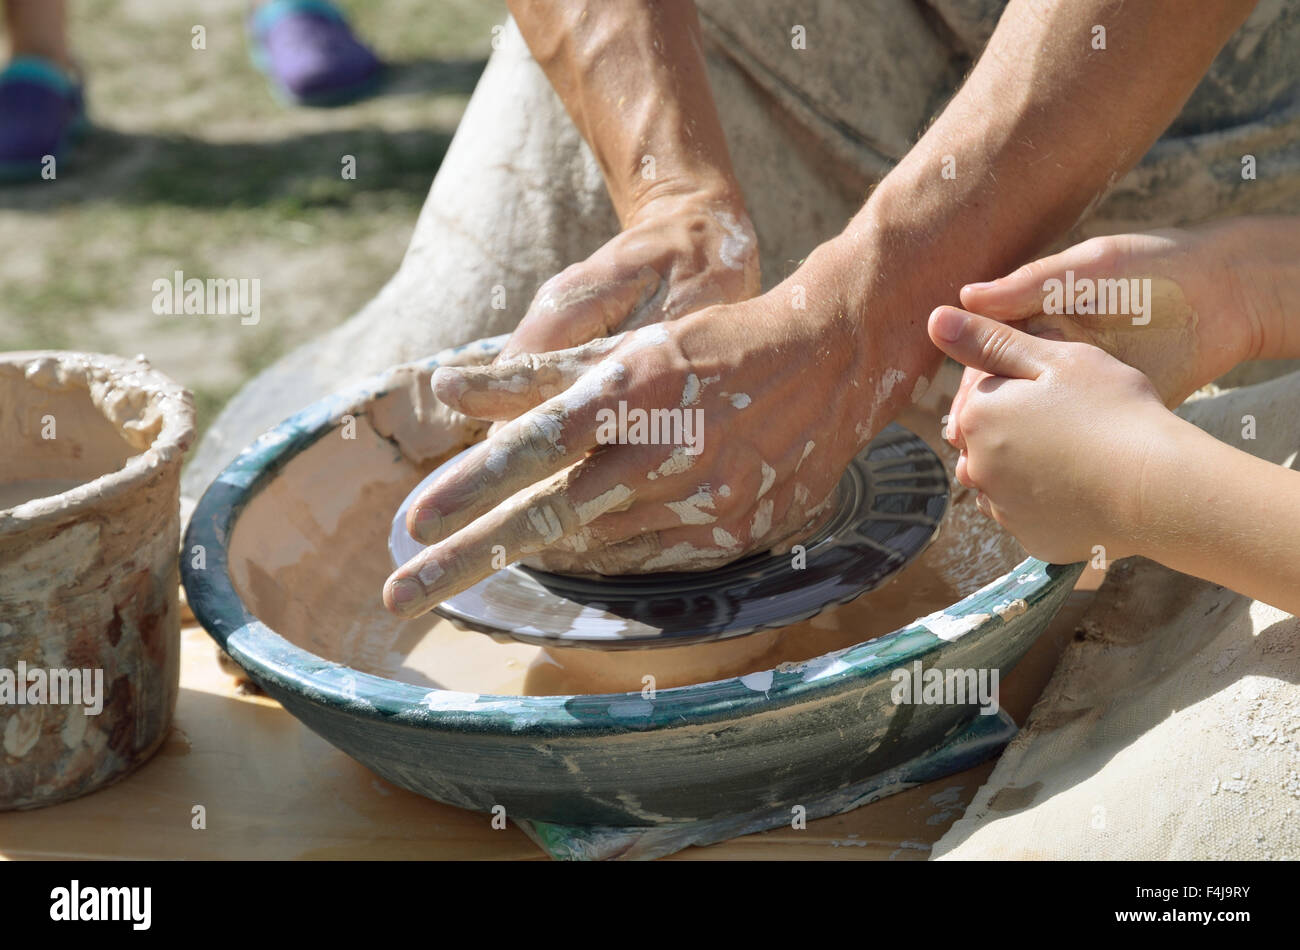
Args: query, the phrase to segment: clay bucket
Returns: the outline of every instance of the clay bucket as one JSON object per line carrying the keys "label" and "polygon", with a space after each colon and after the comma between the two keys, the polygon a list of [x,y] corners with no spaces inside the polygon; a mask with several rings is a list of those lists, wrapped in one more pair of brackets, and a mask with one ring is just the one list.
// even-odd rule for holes
{"label": "clay bucket", "polygon": [[[179,538],[179,477],[183,453],[193,436],[194,415],[191,395],[143,361],[71,352],[20,352],[0,355],[0,641],[0,809],[38,807],[82,795],[121,778],[150,757],[167,735],[179,688],[178,550]],[[4,693],[6,672],[23,697]]]}
{"label": "clay bucket", "polygon": [[[475,695],[407,683],[362,672],[312,652],[311,644],[354,639],[360,624],[399,624],[383,617],[377,594],[390,567],[386,546],[390,516],[412,486],[461,445],[440,428],[428,381],[439,362],[464,355],[450,350],[324,400],[291,417],[247,448],[207,489],[190,523],[184,550],[204,550],[205,568],[195,569],[187,552],[181,567],[189,601],[200,622],[258,684],[308,727],[391,782],[438,801],[485,812],[501,804],[509,816],[578,825],[642,826],[761,813],[793,803],[823,802],[807,816],[848,808],[834,796],[958,736],[978,718],[975,707],[893,704],[891,671],[912,664],[1010,669],[1034,642],[1073,588],[1082,566],[1058,567],[1031,559],[928,621],[801,664],[695,685],[659,690],[650,702],[637,693],[542,696]],[[303,604],[285,578],[321,578],[322,602]],[[989,755],[987,748],[973,760],[953,752],[950,772]],[[273,548],[264,541],[279,525],[284,540]],[[291,499],[308,501],[289,513]]]}

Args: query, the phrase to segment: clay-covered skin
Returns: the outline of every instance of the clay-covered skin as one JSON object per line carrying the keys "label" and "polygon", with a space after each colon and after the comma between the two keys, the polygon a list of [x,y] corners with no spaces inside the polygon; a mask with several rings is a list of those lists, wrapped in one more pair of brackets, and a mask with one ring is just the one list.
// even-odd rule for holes
{"label": "clay-covered skin", "polygon": [[[433,385],[438,398],[466,416],[507,422],[414,500],[407,517],[411,535],[431,546],[389,578],[384,602],[403,616],[415,616],[509,562],[538,555],[579,554],[572,567],[603,573],[710,569],[751,553],[780,548],[805,532],[822,513],[844,468],[886,421],[906,405],[939,354],[932,348],[908,348],[898,365],[882,365],[882,349],[864,345],[853,322],[844,319],[845,302],[833,294],[803,297],[794,278],[753,301],[718,307],[567,350],[497,361],[491,367],[437,370]],[[605,428],[621,410],[689,414],[701,439],[645,440]],[[800,276],[812,286],[831,286],[852,255],[852,247],[824,245],[811,255]]]}
{"label": "clay-covered skin", "polygon": [[725,201],[706,195],[668,195],[640,208],[637,219],[588,259],[570,266],[544,283],[503,351],[503,357],[568,348],[621,331],[635,329],[681,316],[710,305],[747,299],[758,293],[760,284],[757,243],[754,230],[744,209],[736,201]]}
{"label": "clay-covered skin", "polygon": [[[98,715],[87,715],[85,703],[0,706],[0,809],[34,807],[80,795],[124,775],[151,755],[168,732],[178,689],[179,633],[177,550],[179,542],[179,471],[183,453],[193,435],[193,409],[190,395],[140,361],[67,353],[18,354],[0,357],[0,404],[9,409],[0,418],[0,439],[7,448],[0,462],[0,503],[0,513],[0,669],[87,670],[102,676]],[[55,493],[38,494],[38,481]]]}
{"label": "clay-covered skin", "polygon": [[[498,545],[508,562],[545,553],[551,568],[618,573],[710,569],[753,551],[775,548],[807,532],[828,504],[842,469],[872,431],[853,422],[870,416],[859,408],[874,392],[843,391],[830,406],[801,385],[803,363],[834,360],[847,373],[853,357],[842,347],[835,358],[814,332],[782,320],[781,303],[770,303],[771,311],[747,329],[719,308],[557,353],[535,354],[474,369],[439,369],[433,384],[440,400],[469,416],[510,421],[414,501],[407,526],[416,539],[436,545],[399,571],[389,588],[391,605],[408,616],[490,573]],[[645,413],[670,410],[692,420],[694,440],[648,442],[603,431],[601,419],[623,405]],[[761,427],[738,430],[745,412],[768,421]],[[702,354],[724,351],[736,355],[724,362]],[[788,346],[756,344],[765,336],[788,342]],[[725,347],[700,340],[719,335],[729,338]]]}

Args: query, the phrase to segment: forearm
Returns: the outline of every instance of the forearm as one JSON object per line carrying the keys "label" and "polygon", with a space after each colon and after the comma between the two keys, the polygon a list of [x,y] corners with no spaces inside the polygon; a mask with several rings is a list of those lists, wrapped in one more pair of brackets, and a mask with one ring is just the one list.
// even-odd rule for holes
{"label": "forearm", "polygon": [[[1012,1],[970,77],[933,125],[876,190],[839,240],[848,260],[857,262],[849,293],[848,308],[857,307],[865,336],[863,347],[897,352],[908,345],[920,352],[926,315],[936,305],[955,301],[961,285],[1006,274],[1064,235],[1090,206],[1141,157],[1177,113],[1219,49],[1247,15],[1251,3],[1188,4],[1170,0],[1117,5],[1107,0]],[[1107,50],[1092,49],[1093,26],[1106,26]],[[937,352],[928,349],[931,366],[938,362]]]}
{"label": "forearm", "polygon": [[1141,475],[1140,503],[1135,526],[1135,552],[1292,613],[1300,614],[1300,473],[1259,459],[1219,441],[1171,413],[1165,434],[1156,440]]}
{"label": "forearm", "polygon": [[598,161],[617,213],[625,225],[635,219],[639,210],[657,197],[688,191],[715,192],[720,203],[739,207],[740,197],[706,73],[698,18],[691,0],[604,0],[596,4],[563,3],[552,0],[510,0],[509,6],[529,46]]}

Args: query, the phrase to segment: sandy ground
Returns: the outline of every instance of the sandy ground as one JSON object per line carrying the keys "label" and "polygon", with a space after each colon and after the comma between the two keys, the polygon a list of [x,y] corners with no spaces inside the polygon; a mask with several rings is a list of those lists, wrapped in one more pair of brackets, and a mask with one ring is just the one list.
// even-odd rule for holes
{"label": "sandy ground", "polygon": [[[351,315],[385,282],[400,261],[421,204],[491,47],[492,27],[506,19],[502,1],[467,0],[343,2],[357,30],[392,66],[381,93],[361,103],[334,109],[286,108],[277,103],[247,56],[244,0],[205,0],[201,8],[159,0],[71,0],[72,43],[86,73],[91,130],[58,168],[56,179],[0,188],[0,350],[64,347],[147,357],[195,393],[202,427],[244,380],[294,345]],[[238,316],[156,315],[152,283],[179,270],[188,278],[259,278],[261,315],[257,325],[242,325]],[[356,180],[345,180],[341,174],[343,155],[356,156]],[[192,48],[195,26],[204,26],[206,49]]]}

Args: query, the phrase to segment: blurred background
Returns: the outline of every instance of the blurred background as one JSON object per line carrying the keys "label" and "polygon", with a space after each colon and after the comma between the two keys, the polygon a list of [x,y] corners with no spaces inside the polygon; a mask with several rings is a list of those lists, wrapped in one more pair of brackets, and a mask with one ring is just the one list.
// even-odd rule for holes
{"label": "blurred background", "polygon": [[[69,0],[71,49],[84,73],[90,129],[57,166],[57,179],[0,184],[0,350],[55,348],[133,355],[140,353],[195,393],[201,430],[240,384],[294,345],[348,318],[379,289],[398,266],[428,189],[492,46],[492,26],[506,22],[504,0],[341,0],[355,33],[389,64],[385,80],[372,97],[337,108],[282,106],[249,59],[246,0]],[[153,281],[179,270],[188,278],[261,278],[260,323],[242,326],[238,316],[155,315]],[[356,156],[357,179],[342,178],[340,156]],[[206,50],[192,47],[193,27],[204,26]]]}

